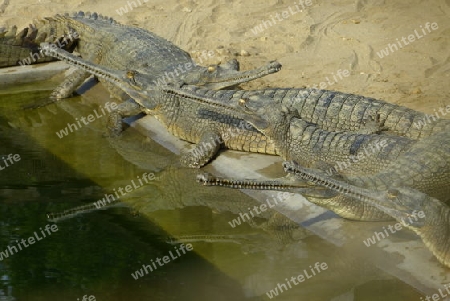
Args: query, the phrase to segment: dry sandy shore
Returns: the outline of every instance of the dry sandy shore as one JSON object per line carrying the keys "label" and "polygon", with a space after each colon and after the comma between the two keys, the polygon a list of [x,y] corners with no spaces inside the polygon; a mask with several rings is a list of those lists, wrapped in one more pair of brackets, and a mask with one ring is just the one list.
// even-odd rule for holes
{"label": "dry sandy shore", "polygon": [[[322,0],[296,1],[274,0],[267,1],[247,0],[226,1],[214,0],[195,1],[189,0],[129,0],[97,1],[39,0],[0,0],[0,27],[15,25],[26,27],[33,19],[52,15],[56,13],[78,11],[94,11],[110,16],[123,23],[144,27],[173,42],[191,53],[199,60],[199,53],[213,50],[214,56],[203,60],[203,64],[217,63],[236,56],[241,62],[242,69],[250,69],[277,58],[283,65],[282,72],[248,84],[244,88],[320,86],[330,89],[370,96],[401,104],[430,113],[449,104],[450,56],[450,0],[434,0],[430,1],[406,0],[392,2],[356,0],[326,1]],[[341,75],[347,69],[349,76]],[[262,31],[254,31],[258,25]],[[384,48],[385,55],[380,54]]]}

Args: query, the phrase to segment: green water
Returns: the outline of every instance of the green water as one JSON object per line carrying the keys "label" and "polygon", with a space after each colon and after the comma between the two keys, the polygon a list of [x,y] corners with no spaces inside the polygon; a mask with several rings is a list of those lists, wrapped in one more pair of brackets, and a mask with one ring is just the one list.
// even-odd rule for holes
{"label": "green water", "polygon": [[[106,92],[97,87],[82,96],[35,109],[23,109],[29,105],[46,101],[55,82],[45,82],[0,90],[0,157],[19,153],[21,160],[0,171],[0,253],[17,244],[16,240],[27,239],[49,224],[46,213],[57,212],[94,202],[126,186],[146,173],[153,173],[156,178],[122,196],[116,206],[72,216],[57,222],[57,231],[0,261],[0,300],[82,300],[83,296],[104,300],[269,300],[266,292],[285,282],[286,278],[299,275],[317,262],[327,262],[328,269],[281,293],[275,300],[419,300],[420,295],[411,287],[365,262],[361,254],[352,254],[334,246],[271,210],[247,223],[233,228],[228,223],[257,203],[240,192],[199,186],[195,182],[196,171],[180,168],[177,164],[178,157],[130,127],[119,139],[103,138],[106,118],[100,118],[61,139],[55,133],[82,116],[87,116],[104,105]],[[180,243],[191,243],[193,248],[135,280],[132,274],[141,268],[180,249]]]}

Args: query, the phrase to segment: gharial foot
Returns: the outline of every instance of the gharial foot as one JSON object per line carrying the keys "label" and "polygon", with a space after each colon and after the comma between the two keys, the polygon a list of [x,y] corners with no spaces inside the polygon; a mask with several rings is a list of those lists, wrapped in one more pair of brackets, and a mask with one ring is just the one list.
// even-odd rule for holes
{"label": "gharial foot", "polygon": [[203,134],[200,140],[192,151],[182,154],[180,161],[183,166],[191,168],[199,168],[203,166],[209,162],[218,152],[220,148],[222,143],[222,139],[218,133],[208,132]]}
{"label": "gharial foot", "polygon": [[50,98],[54,100],[58,100],[60,99],[67,98],[73,95],[75,90],[90,76],[90,74],[83,70],[77,69],[73,72],[51,93]]}
{"label": "gharial foot", "polygon": [[111,112],[108,118],[107,126],[108,132],[103,136],[115,137],[119,137],[123,130],[123,125],[122,121],[124,117],[132,116],[141,113],[142,109],[140,105],[131,99],[127,101],[118,105],[117,109]]}

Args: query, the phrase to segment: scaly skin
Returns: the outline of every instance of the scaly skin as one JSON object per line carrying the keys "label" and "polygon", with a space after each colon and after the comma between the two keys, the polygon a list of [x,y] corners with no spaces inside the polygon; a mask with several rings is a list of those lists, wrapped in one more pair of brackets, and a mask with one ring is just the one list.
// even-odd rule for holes
{"label": "scaly skin", "polygon": [[[21,60],[22,59],[30,56],[30,51],[34,56],[37,64],[54,60],[54,58],[42,56],[39,55],[39,44],[45,40],[45,36],[41,35],[37,38],[37,30],[35,27],[31,26],[17,33],[17,27],[13,26],[8,30],[4,29],[0,29],[0,67],[2,67],[18,65]],[[48,42],[54,42],[49,39]]]}
{"label": "scaly skin", "polygon": [[[421,140],[391,163],[386,169],[374,174],[363,176],[341,176],[341,182],[350,186],[354,186],[371,191],[386,191],[392,187],[403,187],[407,189],[416,190],[434,199],[446,202],[450,201],[448,181],[450,174],[450,135],[446,132],[441,132],[426,139]],[[344,218],[360,220],[387,220],[386,212],[366,202],[361,202],[354,198],[350,198],[345,194],[336,194],[335,189],[326,190],[321,192],[308,187],[308,183],[286,180],[264,181],[228,179],[216,178],[208,174],[199,175],[197,180],[205,185],[222,186],[234,188],[276,190],[297,192],[302,194],[311,202],[331,210]],[[285,163],[285,171],[292,172],[305,169],[297,164]],[[322,179],[329,179],[330,183],[334,179],[322,171],[316,171],[316,175]]]}
{"label": "scaly skin", "polygon": [[[439,131],[418,141],[411,140],[405,137],[378,135],[365,135],[348,132],[338,133],[325,131],[300,119],[293,118],[294,114],[286,107],[277,109],[268,105],[269,101],[260,97],[255,100],[249,99],[240,101],[238,105],[230,105],[223,102],[209,103],[214,107],[228,114],[245,119],[260,131],[273,140],[280,155],[298,162],[303,166],[318,168],[326,170],[333,161],[343,161],[352,154],[362,154],[361,149],[368,145],[380,145],[383,140],[387,146],[378,152],[373,152],[363,159],[349,165],[346,169],[338,170],[340,176],[345,178],[348,182],[373,189],[385,189],[389,184],[416,189],[446,201],[450,192],[447,184],[449,175],[450,136],[448,131]],[[198,180],[206,185],[217,185],[235,188],[242,188],[297,191],[304,194],[307,199],[314,203],[327,208],[346,218],[361,220],[384,220],[388,217],[381,211],[374,207],[334,193],[329,191],[319,193],[306,188],[300,188],[302,184],[296,184],[289,180],[261,181],[226,179],[218,179],[208,175],[201,175]]]}
{"label": "scaly skin", "polygon": [[372,205],[352,199],[330,190],[324,189],[321,190],[316,187],[311,187],[310,183],[300,181],[289,178],[283,178],[275,180],[268,180],[264,181],[249,179],[229,179],[220,177],[216,177],[208,173],[197,174],[197,181],[205,186],[218,186],[239,189],[247,189],[266,190],[283,191],[301,194],[310,202],[333,211],[341,217],[352,220],[363,221],[387,221],[392,220],[392,217]]}
{"label": "scaly skin", "polygon": [[[426,114],[401,106],[372,98],[335,91],[293,88],[274,88],[250,91],[234,91],[230,90],[208,91],[206,95],[213,98],[226,101],[228,103],[235,103],[240,99],[245,99],[256,93],[272,99],[272,106],[284,106],[291,110],[297,110],[300,118],[308,122],[316,124],[326,131],[348,131],[364,133],[372,133],[381,132],[388,134],[407,137],[413,139],[422,139],[442,131],[450,131],[450,120],[444,119],[434,120]],[[367,123],[376,123],[378,127],[373,128]],[[202,88],[189,87],[193,92]]]}
{"label": "scaly skin", "polygon": [[[324,130],[315,124],[305,121],[299,117],[300,113],[291,110],[283,105],[273,106],[273,99],[254,94],[247,99],[241,99],[233,104],[222,99],[210,101],[211,109],[232,116],[246,120],[262,133],[273,141],[280,156],[287,160],[294,160],[305,166],[330,170],[331,174],[337,171],[341,174],[370,174],[386,168],[402,154],[414,145],[416,141],[405,137],[371,134],[361,134],[353,132],[332,132]],[[342,167],[333,169],[336,162],[343,162]],[[198,118],[203,118],[200,113]],[[196,89],[197,93],[202,90]]]}
{"label": "scaly skin", "polygon": [[[237,61],[232,61],[224,66],[211,66],[207,68],[194,65],[189,55],[169,42],[143,29],[121,25],[110,18],[95,14],[85,14],[81,12],[70,17],[59,15],[41,20],[37,25],[15,35],[17,29],[13,27],[7,32],[0,32],[0,62],[0,66],[16,65],[18,61],[29,56],[28,50],[36,51],[40,41],[54,42],[57,38],[75,32],[80,34],[77,50],[85,60],[117,70],[135,70],[143,74],[148,74],[151,80],[160,80],[166,72],[173,72],[185,64],[192,64],[192,69],[175,77],[171,83],[203,85],[208,88],[218,88],[232,85],[259,77],[279,70],[280,65],[273,64],[250,72],[237,72]],[[450,120],[439,119],[435,121],[425,114],[400,106],[371,98],[333,91],[310,89],[266,89],[254,91],[272,98],[278,104],[283,104],[290,108],[297,109],[302,119],[314,123],[328,131],[358,131],[367,132],[367,122],[379,122],[379,128],[393,134],[418,139],[429,136],[436,132],[450,129]],[[81,82],[87,77],[88,73],[80,71],[65,82],[55,91],[54,97],[60,98],[69,96]],[[213,92],[208,96],[223,98],[229,97],[246,98],[251,91],[233,91],[230,96],[226,91],[222,93]],[[125,99],[124,93],[109,83],[105,83],[112,94]],[[44,62],[50,58],[39,58]]]}
{"label": "scaly skin", "polygon": [[380,190],[385,190],[391,187],[408,187],[418,190],[442,201],[446,202],[450,202],[450,188],[449,184],[450,172],[450,132],[439,132],[428,138],[419,141],[411,148],[403,154],[387,168],[377,173],[364,176],[345,176],[344,180],[349,183],[364,188]]}
{"label": "scaly skin", "polygon": [[[342,174],[365,174],[377,172],[385,168],[413,145],[414,141],[404,137],[382,135],[327,132],[314,125],[298,119],[286,108],[272,109],[273,100],[267,97],[255,96],[257,100],[247,100],[239,105],[233,104],[233,91],[223,91],[229,96],[221,99],[202,97],[215,92],[195,88],[183,90],[179,89],[161,89],[154,95],[155,87],[148,83],[148,78],[134,71],[125,73],[118,72],[88,63],[61,50],[55,49],[50,54],[74,64],[119,86],[131,96],[138,100],[139,104],[126,103],[112,118],[112,130],[117,133],[121,132],[121,119],[128,114],[135,114],[142,110],[155,114],[168,128],[176,136],[191,142],[201,143],[209,147],[198,150],[202,158],[186,165],[195,167],[205,164],[219,149],[222,140],[227,148],[266,153],[278,153],[286,159],[299,161],[307,166],[325,168],[332,167],[335,162],[345,162],[351,156],[356,156],[357,160],[352,159],[351,164],[341,171]],[[276,150],[269,149],[266,142],[258,132],[257,140],[248,137],[252,135],[237,135],[237,139],[222,139],[229,133],[241,124],[238,118],[245,118],[260,131],[275,142]],[[185,101],[179,102],[180,97],[198,103],[198,105],[186,105]],[[196,156],[191,156],[183,161],[187,162]],[[257,146],[254,148],[246,142],[252,143]],[[202,126],[193,126],[199,122]],[[219,114],[213,110],[226,113]],[[44,44],[42,48],[49,49]],[[232,115],[239,117],[233,119]],[[358,158],[364,156],[363,160]],[[152,98],[152,102],[147,99]]]}
{"label": "scaly skin", "polygon": [[[277,154],[272,142],[241,119],[226,115],[216,113],[209,110],[208,101],[212,101],[206,96],[173,86],[160,87],[147,82],[148,77],[135,71],[122,72],[109,69],[86,61],[60,49],[53,49],[47,44],[42,44],[42,49],[48,55],[54,56],[80,68],[84,71],[91,73],[112,83],[132,97],[137,102],[126,102],[120,105],[117,111],[110,115],[109,128],[114,135],[122,133],[122,118],[126,116],[135,115],[143,111],[148,114],[152,114],[164,124],[172,134],[187,141],[198,144],[192,153],[184,154],[181,159],[183,165],[191,167],[200,167],[207,163],[219,150],[222,145],[229,149],[251,152],[259,152],[269,154]],[[198,118],[199,111],[203,118]]]}
{"label": "scaly skin", "polygon": [[287,170],[293,173],[299,178],[327,188],[359,202],[371,205],[391,216],[408,228],[412,230],[421,237],[425,244],[441,263],[450,267],[450,252],[449,248],[450,242],[450,208],[437,199],[426,194],[411,188],[394,185],[382,190],[366,189],[324,176],[316,171],[303,168],[298,165],[288,161],[285,165]]}
{"label": "scaly skin", "polygon": [[[204,67],[196,65],[188,53],[166,40],[146,30],[137,27],[121,25],[112,19],[95,13],[86,13],[80,12],[72,15],[57,15],[38,21],[30,35],[25,34],[27,43],[15,43],[34,51],[39,42],[51,42],[63,35],[76,35],[80,37],[77,44],[76,50],[87,61],[117,70],[126,70],[131,69],[148,75],[155,83],[164,85],[163,78],[169,83],[180,85],[184,84],[201,85],[210,88],[219,89],[255,79],[280,70],[281,64],[270,64],[254,70],[243,72],[238,71],[239,65],[237,61],[233,60],[221,66],[214,66]],[[9,39],[23,40],[23,34],[16,35],[14,26],[7,34],[7,39],[0,40],[0,52],[7,54],[0,67],[13,65],[29,56],[29,52],[23,57],[23,52],[11,47]],[[70,96],[77,87],[88,77],[89,73],[79,70],[77,74],[73,75],[58,87],[52,95],[56,98],[62,98]],[[107,83],[108,88],[113,96],[117,96],[123,100],[127,98],[124,93],[114,86]]]}

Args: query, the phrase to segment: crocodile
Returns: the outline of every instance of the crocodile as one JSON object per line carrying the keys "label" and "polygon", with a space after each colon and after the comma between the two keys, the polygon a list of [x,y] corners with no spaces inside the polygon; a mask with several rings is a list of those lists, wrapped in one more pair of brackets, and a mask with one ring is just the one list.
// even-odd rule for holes
{"label": "crocodile", "polygon": [[[31,58],[24,59],[24,49],[31,49],[30,57],[39,61],[44,61],[49,59],[38,55],[38,50],[40,42],[51,42],[60,46],[76,46],[75,49],[85,60],[118,70],[132,69],[147,74],[155,84],[200,85],[213,89],[219,89],[252,80],[280,70],[281,65],[274,62],[253,70],[240,72],[237,60],[232,60],[222,65],[213,65],[205,67],[196,64],[188,53],[170,42],[144,29],[120,24],[113,19],[96,13],[77,12],[72,14],[57,15],[39,20],[16,35],[17,27],[13,26],[7,32],[4,28],[0,35],[0,53],[3,57],[0,63],[0,67],[8,66],[26,62],[31,63]],[[52,98],[60,99],[69,96],[91,75],[83,70],[77,69],[75,73],[68,76],[55,90],[52,94]],[[113,84],[105,83],[112,96],[123,100],[129,98]],[[60,44],[61,37],[66,42]],[[63,47],[67,50],[75,47]]]}
{"label": "crocodile", "polygon": [[[240,101],[237,105],[227,106],[223,103],[211,103],[212,106],[222,107],[224,112],[247,120],[254,126],[273,140],[281,155],[290,160],[296,160],[303,166],[324,170],[336,159],[340,160],[355,154],[371,143],[381,145],[381,141],[385,141],[385,147],[366,156],[361,160],[359,156],[365,152],[360,152],[355,161],[342,170],[329,169],[328,176],[342,177],[347,182],[361,187],[373,189],[384,189],[393,184],[419,190],[444,201],[449,201],[448,178],[450,174],[449,164],[450,160],[450,134],[446,131],[439,131],[428,137],[416,141],[405,137],[367,134],[359,134],[352,132],[327,132],[314,125],[297,118],[286,108],[277,108],[264,109],[268,107],[265,99],[258,98],[257,100],[249,99]],[[391,219],[385,213],[365,203],[361,203],[330,191],[318,191],[305,188],[305,183],[298,184],[289,179],[281,179],[264,181],[228,179],[216,178],[208,174],[200,174],[197,180],[205,185],[216,185],[240,188],[295,191],[301,193],[310,201],[333,211],[342,217],[357,220],[382,220]]]}
{"label": "crocodile", "polygon": [[108,126],[111,136],[118,136],[122,131],[122,117],[136,115],[142,112],[153,115],[175,136],[187,141],[197,144],[193,152],[184,153],[181,159],[183,165],[191,167],[201,167],[212,159],[222,146],[228,149],[250,152],[256,152],[276,155],[277,153],[273,143],[244,120],[223,114],[216,114],[210,118],[197,118],[197,112],[202,109],[206,111],[209,107],[206,103],[209,97],[180,88],[175,85],[159,86],[147,82],[149,76],[133,71],[118,71],[86,61],[74,55],[45,43],[41,43],[41,48],[46,55],[53,56],[106,80],[112,83],[128,94],[132,99],[119,105],[116,111],[112,112],[109,117]]}
{"label": "crocodile", "polygon": [[[336,178],[350,185],[354,185],[363,189],[385,191],[392,187],[405,187],[409,189],[417,190],[441,201],[446,202],[450,201],[448,179],[450,175],[450,138],[448,132],[440,132],[426,139],[418,141],[408,150],[403,153],[386,168],[368,175],[358,175],[330,174],[320,170],[323,177]],[[303,195],[311,202],[331,210],[340,216],[348,219],[369,221],[388,220],[392,217],[368,203],[361,202],[330,190],[318,191],[314,189],[308,188],[308,183],[302,182],[296,182],[293,178],[262,181],[256,180],[242,180],[217,178],[205,173],[198,175],[197,180],[205,185],[222,186],[234,188],[274,190],[297,192]],[[289,172],[289,167],[284,169]]]}
{"label": "crocodile", "polygon": [[[379,134],[360,134],[352,132],[332,132],[326,131],[317,126],[298,118],[298,113],[290,111],[287,107],[270,107],[271,100],[256,96],[256,100],[250,99],[242,99],[233,105],[225,104],[219,100],[210,104],[225,113],[246,120],[273,141],[279,153],[284,159],[297,161],[300,165],[324,170],[335,162],[349,162],[344,167],[334,171],[345,178],[348,182],[361,187],[383,189],[393,183],[399,183],[404,186],[416,189],[445,201],[450,199],[446,180],[450,174],[450,133],[446,131],[439,131],[430,136],[417,141],[404,137]],[[352,161],[346,161],[350,156]],[[366,151],[370,145],[370,152]]]}
{"label": "crocodile", "polygon": [[[207,88],[217,89],[257,78],[264,75],[279,71],[281,67],[280,63],[273,62],[256,70],[245,72],[237,72],[238,64],[236,60],[220,66],[201,67],[194,64],[189,54],[167,41],[143,29],[122,25],[110,18],[104,17],[95,13],[91,14],[81,12],[71,15],[58,15],[43,20],[29,30],[14,37],[15,28],[5,34],[11,38],[2,43],[0,33],[0,52],[3,44],[7,47],[13,40],[20,44],[33,45],[33,52],[39,43],[47,37],[47,41],[54,41],[57,37],[80,33],[76,50],[87,60],[117,70],[135,70],[144,74],[153,73],[148,80],[157,82],[167,74],[176,72],[178,67],[188,64],[192,64],[192,69],[169,81],[194,85],[201,85]],[[360,129],[367,120],[378,120],[385,128],[397,135],[402,135],[416,139],[450,127],[448,120],[440,119],[429,122],[436,118],[404,107],[367,97],[334,91],[311,89],[277,89],[260,90],[254,91],[273,98],[275,102],[296,108],[300,113],[300,117],[331,131]],[[73,92],[75,84],[72,76],[67,85],[63,84],[55,92],[56,97],[64,97]],[[239,92],[235,91],[230,95],[246,97],[247,91]],[[19,51],[10,52],[4,56],[19,55],[16,60],[22,55]],[[231,96],[226,92],[209,96],[224,97]],[[115,90],[113,84],[107,83],[109,91]],[[120,91],[121,99],[125,100],[126,96]],[[87,72],[78,71],[82,73],[87,77]],[[109,45],[105,52],[104,45]],[[41,33],[37,36],[38,29]]]}
{"label": "crocodile", "polygon": [[[273,141],[279,155],[286,160],[294,160],[305,166],[337,171],[341,174],[370,174],[386,168],[402,154],[418,142],[407,137],[378,134],[368,134],[349,131],[338,132],[325,130],[316,124],[303,120],[297,110],[293,110],[283,105],[275,107],[271,106],[272,99],[257,94],[246,99],[241,99],[233,104],[228,102],[224,103],[220,99],[213,102],[208,99],[208,103],[217,111],[246,120],[258,130]],[[342,162],[343,167],[338,170],[332,166],[337,162]]]}
{"label": "crocodile", "polygon": [[[32,50],[34,56],[41,41],[53,42],[70,37],[80,35],[76,42],[77,50],[84,59],[118,70],[135,70],[141,73],[153,73],[148,80],[157,82],[177,72],[177,68],[191,64],[192,68],[178,77],[174,76],[172,82],[200,85],[215,89],[250,80],[280,70],[281,65],[275,62],[255,70],[244,72],[238,72],[238,62],[233,60],[226,64],[218,66],[201,67],[194,64],[189,54],[167,41],[143,29],[122,25],[110,18],[96,14],[79,12],[71,15],[58,15],[44,19],[15,35],[17,28],[13,26],[9,31],[0,31],[0,67],[15,64],[25,55],[24,51]],[[299,112],[301,118],[319,125],[324,129],[332,131],[354,131],[364,129],[367,121],[376,120],[385,131],[397,135],[406,136],[415,139],[428,136],[438,131],[450,129],[450,121],[432,116],[380,100],[362,96],[334,91],[311,89],[274,88],[254,91],[270,97],[277,103],[296,108]],[[88,75],[86,71],[79,70],[64,81],[52,94],[56,98],[68,97]],[[211,91],[211,96],[222,97],[246,97],[251,91],[215,92]],[[127,99],[126,94],[109,82],[104,82],[111,94],[123,100]],[[43,61],[54,59],[49,57],[38,57]]]}
{"label": "crocodile", "polygon": [[440,200],[418,190],[405,186],[400,186],[396,183],[387,187],[380,189],[369,189],[356,186],[343,181],[324,176],[319,171],[304,168],[293,162],[285,162],[285,169],[289,172],[293,173],[299,179],[308,181],[363,203],[369,204],[388,214],[419,235],[425,244],[439,261],[450,268],[450,253],[449,249],[450,231],[450,207],[442,202]]}
{"label": "crocodile", "polygon": [[[193,153],[189,153],[183,156],[182,161],[186,166],[195,167],[200,167],[208,162],[218,151],[223,140],[227,148],[271,154],[281,154],[286,160],[292,157],[287,151],[287,145],[274,147],[272,141],[255,129],[251,127],[251,132],[256,135],[256,139],[247,137],[252,136],[248,131],[240,132],[237,143],[229,145],[224,137],[230,134],[230,131],[235,130],[237,125],[242,123],[242,119],[230,117],[228,111],[224,114],[215,112],[211,108],[216,107],[218,111],[223,111],[224,103],[228,103],[228,108],[233,107],[232,103],[237,98],[233,95],[244,95],[239,91],[222,91],[221,95],[228,95],[219,99],[215,91],[192,87],[181,89],[175,87],[160,89],[149,83],[147,77],[135,71],[122,72],[113,70],[87,62],[62,50],[50,47],[43,43],[42,48],[48,55],[56,57],[106,79],[117,85],[135,99],[138,103],[129,102],[122,104],[117,112],[111,116],[110,128],[113,133],[118,134],[122,131],[121,121],[124,116],[134,115],[143,110],[149,114],[154,114],[164,123],[171,133],[182,139],[199,144]],[[366,170],[370,172],[377,171],[388,164],[415,142],[408,137],[349,134],[348,138],[353,139],[354,145],[340,145],[342,152],[334,155],[327,151],[323,151],[323,159],[328,163],[347,158],[351,155],[359,155],[357,150],[363,151],[363,146],[372,146],[385,144],[389,146],[386,150],[379,148],[367,160],[375,160],[376,164],[352,164],[347,172]],[[303,139],[300,127],[320,130],[318,137],[331,137],[330,133],[300,119],[296,118],[293,122],[299,125],[294,139]],[[273,102],[272,98],[254,92],[248,97],[252,95],[258,99],[252,103],[259,109],[266,105],[270,106]],[[310,155],[304,162],[310,162],[317,151],[317,146],[313,150],[309,145],[305,145]],[[174,94],[183,95],[183,101],[174,100],[168,101]],[[197,105],[186,105],[187,98],[192,102],[197,102]],[[345,141],[344,133],[339,133],[340,140]],[[405,114],[412,115],[414,111],[406,109]],[[193,126],[200,120],[205,126]],[[160,95],[153,95],[157,89]],[[153,112],[157,106],[159,113]],[[212,128],[206,124],[214,123]],[[283,138],[277,137],[279,143]],[[305,155],[297,153],[296,157]],[[230,120],[234,121],[231,128]],[[235,109],[232,114],[237,114]],[[440,126],[434,127],[440,129]]]}
{"label": "crocodile", "polygon": [[[163,229],[170,229],[169,233],[159,233],[163,235],[174,235],[178,238],[183,235],[181,241],[190,241],[185,235],[207,234],[211,239],[221,239],[212,235],[233,235],[229,238],[242,244],[224,246],[206,245],[207,257],[216,263],[224,253],[226,265],[231,258],[253,264],[244,270],[250,272],[242,274],[242,269],[236,272],[241,276],[244,291],[253,290],[262,295],[280,280],[280,275],[294,275],[316,261],[329,263],[329,272],[306,281],[321,280],[315,285],[306,285],[300,290],[309,290],[308,295],[317,297],[317,287],[323,287],[323,283],[334,283],[333,287],[325,293],[321,290],[319,299],[328,300],[342,298],[342,294],[359,288],[363,289],[382,280],[392,282],[393,286],[398,287],[398,281],[393,279],[391,274],[379,270],[380,264],[389,265],[389,254],[383,252],[384,256],[374,256],[373,249],[368,252],[361,252],[361,246],[351,243],[355,236],[364,239],[373,230],[373,224],[345,223],[344,237],[350,242],[338,247],[319,236],[310,235],[305,239],[298,240],[298,236],[303,236],[305,223],[291,215],[300,227],[297,231],[289,231],[290,225],[274,223],[272,227],[277,229],[276,233],[266,231],[266,217],[255,219],[260,227],[249,227],[245,224],[231,229],[227,222],[243,213],[248,212],[247,208],[259,203],[249,201],[246,196],[234,191],[225,194],[218,189],[206,189],[195,185],[192,171],[178,168],[174,171],[172,179],[160,177],[168,182],[152,182],[148,189],[138,189],[139,194],[122,200],[133,209],[132,213],[138,212],[139,216],[127,214],[127,210],[115,210],[109,214],[103,211],[93,216],[79,217],[60,226],[84,230],[86,223],[95,222],[95,229],[117,229],[120,234],[123,229],[122,217],[128,220],[126,230],[133,228],[131,223],[138,225],[137,239],[140,243],[136,247],[142,249],[143,244],[153,244],[152,236],[143,234],[142,229],[155,228],[150,226],[157,224]],[[117,177],[130,179],[136,171],[136,166],[139,170],[155,172],[164,166],[159,166],[161,155],[167,160],[166,164],[172,163],[178,158],[174,155],[169,155],[150,146],[151,139],[142,139],[142,134],[133,128],[126,131],[119,138],[122,145],[112,147],[103,139],[94,139],[104,126],[99,122],[94,122],[86,126],[87,130],[73,133],[75,138],[88,143],[78,145],[80,151],[66,153],[63,146],[61,155],[51,155],[51,161],[62,162],[76,158],[83,163],[86,157],[85,146],[94,143],[99,148],[93,155],[106,162],[100,170],[94,167],[82,176],[77,171],[75,179],[95,178],[99,171],[108,179],[116,181]],[[17,111],[7,111],[8,122],[3,123],[6,133],[14,139],[14,133],[26,136],[31,131],[39,135],[25,141],[42,141],[40,147],[51,149],[54,154],[59,153],[54,146],[53,139],[47,140],[54,134],[51,130],[62,125],[58,120],[67,118],[72,120],[98,107],[90,100],[95,96],[91,93],[85,93],[83,102],[59,102],[54,105],[32,111],[23,111],[16,103]],[[99,195],[89,187],[100,187],[90,181],[81,185],[70,185],[70,195],[66,191],[68,183],[73,183],[74,177],[58,177],[59,173],[71,170],[65,163],[60,163],[54,172],[45,173],[46,179],[61,183],[65,198],[69,198],[65,205],[60,202],[52,202],[35,213],[42,214],[47,211],[59,211],[71,206],[82,199],[94,201]],[[239,237],[248,234],[252,241],[248,248],[253,252],[259,252],[254,260],[250,260],[248,255],[241,254],[240,250],[247,250],[247,242]],[[41,158],[44,153],[39,152],[31,159],[23,162],[32,166],[36,158],[46,162],[47,157]],[[31,201],[36,196],[35,189],[24,190]],[[124,183],[111,182],[107,180],[109,188],[116,188]],[[17,182],[23,188],[23,173],[15,169],[20,176]],[[36,129],[36,124],[48,123],[54,126]],[[204,216],[200,222],[196,221],[198,211]],[[21,97],[32,99],[29,93],[21,93]],[[11,187],[11,181],[2,179],[6,186]],[[176,224],[168,217],[168,213],[177,219]],[[337,234],[329,234],[333,237],[326,236],[333,242]],[[27,144],[20,144],[22,149],[30,149]],[[122,161],[118,154],[135,166]],[[154,221],[147,227],[146,219]],[[185,226],[191,222],[195,228]],[[55,113],[62,118],[55,120]],[[335,283],[340,279],[346,279],[341,283]],[[9,96],[5,101],[11,105]],[[37,175],[38,182],[44,179]],[[272,272],[267,275],[268,266]],[[150,167],[154,162],[158,167]],[[293,291],[293,300],[297,291]],[[93,193],[86,194],[87,189]],[[204,243],[198,249],[203,249]],[[398,254],[392,258],[398,259]],[[235,208],[242,208],[241,212]],[[148,233],[156,235],[154,231]]]}
{"label": "crocodile", "polygon": [[[138,219],[141,226],[146,218],[158,223],[163,227],[165,222],[171,223],[167,219],[159,220],[158,218],[174,211],[181,220],[179,228],[170,227],[171,232],[160,238],[168,243],[191,243],[200,250],[205,244],[214,249],[212,255],[217,260],[219,250],[223,250],[229,255],[238,250],[243,253],[243,260],[248,263],[250,254],[255,254],[261,259],[250,274],[266,275],[263,271],[269,266],[274,270],[282,272],[292,267],[292,259],[300,268],[303,264],[307,267],[316,258],[323,261],[323,258],[340,258],[329,263],[336,271],[336,275],[325,274],[330,282],[341,279],[343,274],[348,274],[356,280],[351,282],[351,286],[365,281],[366,277],[379,279],[383,274],[372,262],[373,258],[366,253],[358,253],[350,246],[337,247],[317,236],[300,224],[271,209],[264,212],[253,220],[231,229],[228,221],[239,218],[240,214],[248,213],[248,208],[262,204],[237,191],[225,194],[219,191],[197,187],[193,180],[195,171],[177,168],[168,168],[156,174],[160,180],[151,182],[122,199],[123,203],[140,216],[137,218],[132,215],[134,220]],[[143,162],[154,164],[159,152],[154,153],[148,145],[156,143],[150,139],[143,140],[139,138],[140,133],[132,129],[116,139],[107,138],[112,150],[117,151],[126,160],[140,168]],[[54,213],[49,217],[57,217],[55,221],[63,226],[71,222],[65,218],[74,217],[78,220],[91,220],[81,211],[74,213],[69,215]],[[335,290],[348,290],[339,286],[332,290],[332,296],[323,299],[327,300],[341,294]],[[207,218],[200,223],[195,221],[196,212]],[[269,284],[276,283],[280,274],[276,272]],[[106,214],[103,210],[92,218],[97,219]],[[167,156],[173,161],[177,158],[172,154]],[[192,222],[196,227],[185,227]],[[311,289],[312,295],[316,296],[317,292]],[[257,278],[259,287],[262,278]],[[123,214],[124,210],[112,214]],[[115,210],[106,206],[105,210]],[[349,285],[347,277],[344,285]],[[98,129],[100,125],[91,125]],[[362,260],[365,264],[361,267]],[[142,239],[147,241],[148,237]]]}
{"label": "crocodile", "polygon": [[[207,92],[207,96],[222,100],[225,102],[235,104],[238,100],[248,98],[255,93],[272,99],[270,106],[284,106],[289,109],[298,111],[299,117],[304,120],[316,124],[326,131],[348,131],[366,133],[380,133],[397,136],[403,136],[418,140],[428,137],[438,132],[450,130],[450,120],[438,118],[406,107],[373,98],[337,91],[308,88],[269,88],[249,91],[217,90],[211,90]],[[192,91],[201,90],[201,87],[188,86]]]}

